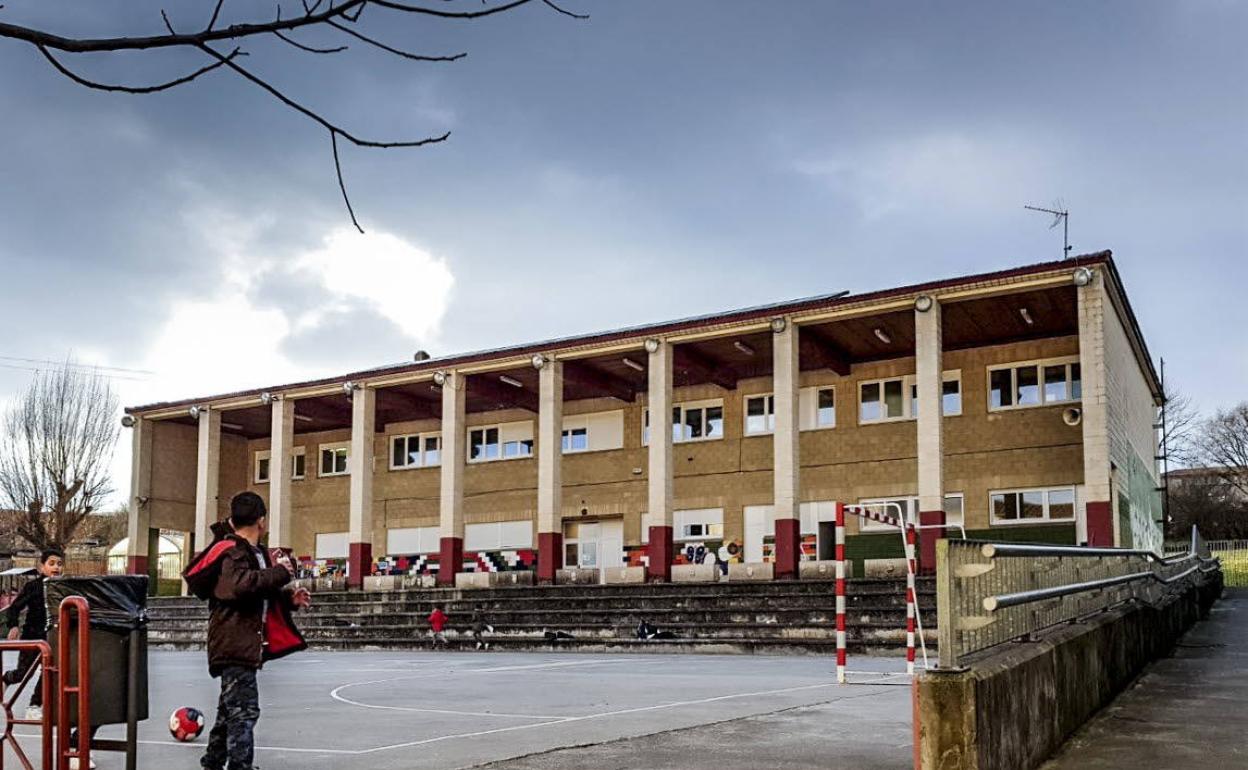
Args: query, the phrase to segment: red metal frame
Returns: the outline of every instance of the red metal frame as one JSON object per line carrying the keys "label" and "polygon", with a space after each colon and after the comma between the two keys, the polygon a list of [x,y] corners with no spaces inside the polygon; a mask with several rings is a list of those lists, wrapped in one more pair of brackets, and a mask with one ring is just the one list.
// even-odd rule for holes
{"label": "red metal frame", "polygon": [[[57,693],[58,697],[57,752],[56,770],[69,770],[69,760],[77,757],[79,768],[90,767],[90,746],[91,738],[90,715],[90,635],[89,622],[90,612],[88,600],[79,596],[69,596],[62,600],[59,610],[57,669],[59,673]],[[77,657],[76,686],[68,685],[70,667],[70,621],[75,612],[77,616]],[[72,693],[77,696],[77,713],[78,733],[77,748],[70,746],[71,732],[69,714],[69,697]],[[50,737],[45,732],[45,744]]]}
{"label": "red metal frame", "polygon": [[[5,692],[5,684],[0,680],[0,706],[3,710],[6,723],[3,734],[0,738],[0,770],[4,768],[4,745],[10,746],[24,770],[35,770],[33,766],[18,742],[13,730],[17,725],[40,725],[42,735],[42,759],[41,768],[51,768],[53,756],[52,729],[52,711],[49,707],[52,696],[52,683],[57,671],[53,666],[50,645],[43,640],[0,641],[0,652],[34,650],[39,652],[38,664],[30,667],[10,695]],[[44,707],[42,720],[16,719],[13,714],[13,704],[30,681],[37,669],[42,672],[40,687],[42,691]]]}

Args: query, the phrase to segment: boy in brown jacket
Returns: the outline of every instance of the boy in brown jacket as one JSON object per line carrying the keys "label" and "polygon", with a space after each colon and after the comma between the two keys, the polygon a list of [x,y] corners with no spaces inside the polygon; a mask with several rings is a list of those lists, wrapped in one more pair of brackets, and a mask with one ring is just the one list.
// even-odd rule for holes
{"label": "boy in brown jacket", "polygon": [[293,568],[288,557],[278,552],[275,560],[259,545],[268,528],[264,501],[253,492],[243,492],[231,499],[230,531],[224,527],[213,528],[219,539],[195,557],[184,576],[194,594],[209,600],[210,615],[207,645],[210,675],[221,678],[221,693],[216,718],[201,765],[206,770],[227,770],[249,770],[254,768],[254,729],[260,714],[256,676],[263,663],[303,649],[307,646],[292,621],[291,610],[310,605],[310,597],[305,588],[294,592],[283,589],[292,579]]}

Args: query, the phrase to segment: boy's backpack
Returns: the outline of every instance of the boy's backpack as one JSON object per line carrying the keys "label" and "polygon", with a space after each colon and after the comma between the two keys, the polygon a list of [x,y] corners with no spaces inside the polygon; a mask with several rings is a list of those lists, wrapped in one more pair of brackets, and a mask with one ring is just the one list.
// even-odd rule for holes
{"label": "boy's backpack", "polygon": [[193,557],[182,575],[191,593],[202,600],[206,600],[212,597],[221,571],[221,557],[236,545],[235,539],[228,537],[229,531],[222,521],[211,526],[215,537],[212,543]]}

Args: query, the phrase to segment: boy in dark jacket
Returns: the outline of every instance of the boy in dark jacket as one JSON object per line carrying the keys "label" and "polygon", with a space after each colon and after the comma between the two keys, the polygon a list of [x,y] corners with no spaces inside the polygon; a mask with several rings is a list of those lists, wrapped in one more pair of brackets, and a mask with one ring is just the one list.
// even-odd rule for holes
{"label": "boy in dark jacket", "polygon": [[[62,575],[64,563],[64,553],[58,549],[48,549],[41,553],[38,568],[38,576],[25,584],[17,597],[7,609],[8,640],[47,640],[47,616],[44,591],[44,580]],[[32,649],[20,652],[17,668],[3,674],[4,683],[11,685],[19,683],[40,655]],[[26,715],[27,719],[42,719],[41,677],[34,682]],[[19,620],[23,609],[27,614],[19,629]]]}
{"label": "boy in dark jacket", "polygon": [[221,692],[216,719],[200,766],[208,770],[230,770],[253,770],[255,724],[260,714],[256,674],[265,661],[281,657],[307,647],[291,620],[291,609],[310,606],[310,597],[305,588],[295,592],[282,589],[292,580],[293,566],[286,554],[279,554],[272,566],[270,556],[258,544],[268,529],[264,501],[253,492],[243,492],[231,499],[230,533],[223,528],[213,529],[219,539],[195,557],[184,576],[195,595],[209,599],[210,616],[207,645],[210,675],[221,678]]}

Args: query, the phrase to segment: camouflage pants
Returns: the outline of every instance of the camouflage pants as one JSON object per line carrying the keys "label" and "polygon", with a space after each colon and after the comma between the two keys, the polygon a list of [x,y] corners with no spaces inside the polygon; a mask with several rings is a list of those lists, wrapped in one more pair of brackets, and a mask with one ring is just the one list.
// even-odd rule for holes
{"label": "camouflage pants", "polygon": [[225,770],[228,761],[228,770],[253,770],[254,748],[254,727],[260,715],[256,670],[239,666],[229,666],[221,672],[221,690],[216,719],[210,733],[206,752],[201,761],[201,766],[207,770]]}

